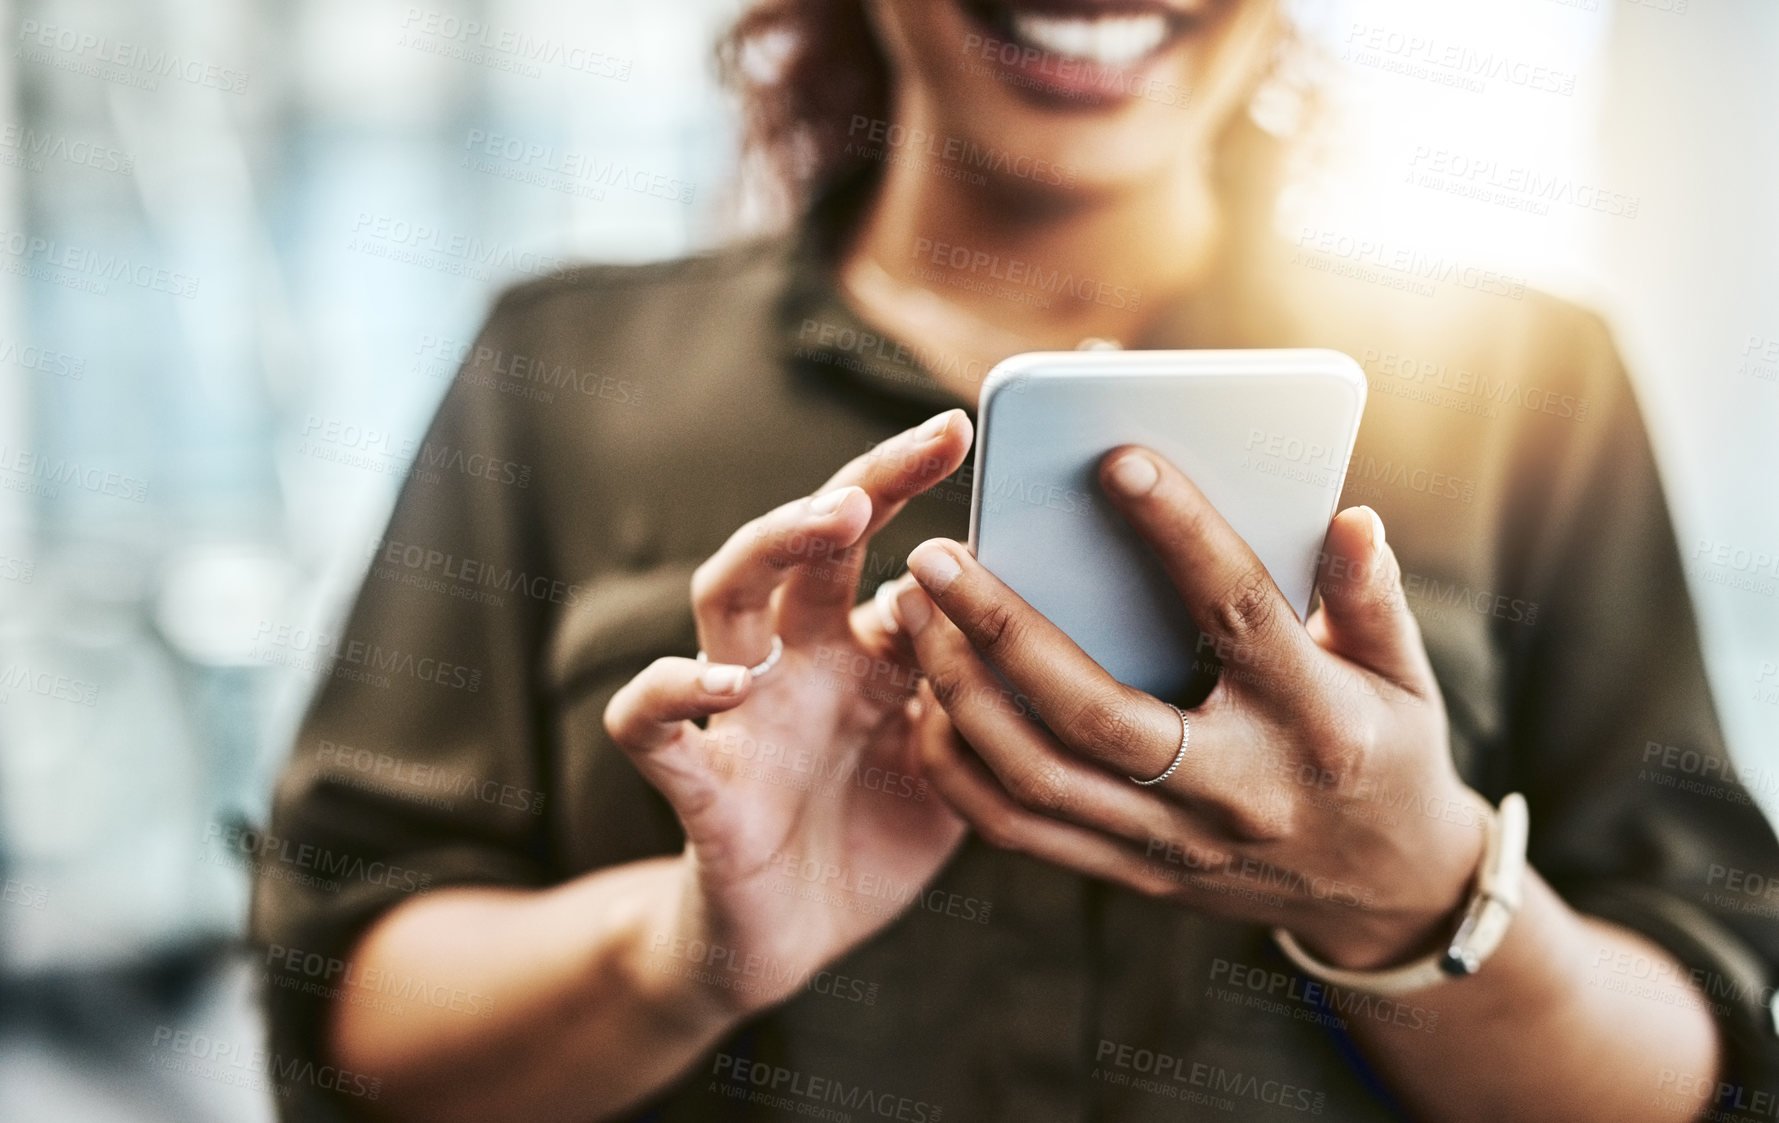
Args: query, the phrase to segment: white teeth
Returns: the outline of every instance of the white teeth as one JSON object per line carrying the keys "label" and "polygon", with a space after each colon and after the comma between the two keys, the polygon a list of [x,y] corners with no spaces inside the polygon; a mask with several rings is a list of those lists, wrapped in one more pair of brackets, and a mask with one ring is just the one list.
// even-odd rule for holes
{"label": "white teeth", "polygon": [[1112,15],[1095,18],[1062,17],[1025,13],[1013,13],[1011,19],[1014,34],[1031,45],[1050,52],[1110,66],[1125,65],[1143,57],[1160,45],[1168,35],[1168,20],[1159,13],[1136,15]]}

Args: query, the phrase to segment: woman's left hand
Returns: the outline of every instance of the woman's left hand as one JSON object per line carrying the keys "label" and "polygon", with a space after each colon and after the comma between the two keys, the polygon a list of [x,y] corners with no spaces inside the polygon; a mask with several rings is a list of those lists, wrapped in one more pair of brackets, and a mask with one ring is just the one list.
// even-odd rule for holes
{"label": "woman's left hand", "polygon": [[1159,775],[1177,757],[1182,719],[1170,704],[1118,682],[955,542],[931,539],[910,554],[914,584],[900,594],[896,607],[927,679],[918,723],[923,764],[933,785],[988,842],[1219,916],[1286,927],[1319,956],[1350,969],[1393,965],[1446,938],[1480,860],[1487,803],[1462,783],[1451,760],[1444,706],[1380,520],[1368,507],[1347,508],[1331,522],[1319,575],[1321,606],[1301,623],[1253,552],[1183,474],[1153,451],[1126,446],[1103,459],[1100,478],[1112,500],[1156,552],[1224,672],[1205,702],[1190,711],[1190,745],[1174,774],[1151,788],[1131,782]]}

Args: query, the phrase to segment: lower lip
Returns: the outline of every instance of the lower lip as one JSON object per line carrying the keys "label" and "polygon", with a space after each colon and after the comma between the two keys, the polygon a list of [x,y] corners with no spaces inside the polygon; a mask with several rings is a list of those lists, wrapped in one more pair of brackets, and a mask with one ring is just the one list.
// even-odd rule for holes
{"label": "lower lip", "polygon": [[1187,36],[1178,29],[1148,54],[1125,64],[1109,64],[1055,53],[1020,41],[982,18],[969,4],[959,4],[972,30],[963,41],[966,66],[990,68],[1000,81],[1037,101],[1056,108],[1104,109],[1143,99],[1174,105],[1185,105],[1188,92],[1176,81],[1166,78],[1168,58]]}

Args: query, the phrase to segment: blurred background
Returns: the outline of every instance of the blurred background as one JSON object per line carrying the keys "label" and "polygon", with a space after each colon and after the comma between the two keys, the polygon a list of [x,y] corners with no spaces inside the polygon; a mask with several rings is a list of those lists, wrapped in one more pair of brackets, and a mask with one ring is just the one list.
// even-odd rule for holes
{"label": "blurred background", "polygon": [[[274,1106],[253,996],[258,967],[241,949],[247,870],[229,831],[265,819],[272,779],[427,421],[497,290],[570,261],[673,257],[752,232],[759,212],[737,187],[735,115],[713,80],[711,43],[742,0],[308,0],[35,0],[0,9],[0,425],[0,1120],[270,1120]],[[1715,696],[1750,789],[1779,811],[1779,113],[1779,7],[1770,0],[1307,0],[1292,7],[1319,52],[1301,61],[1333,102],[1327,129],[1278,212],[1287,238],[1309,225],[1493,267],[1601,310],[1614,326],[1650,420],[1703,624]],[[1509,60],[1508,78],[1464,79],[1425,62],[1447,44]],[[1288,129],[1290,101],[1260,98],[1255,116]],[[1556,79],[1518,83],[1524,64]]]}

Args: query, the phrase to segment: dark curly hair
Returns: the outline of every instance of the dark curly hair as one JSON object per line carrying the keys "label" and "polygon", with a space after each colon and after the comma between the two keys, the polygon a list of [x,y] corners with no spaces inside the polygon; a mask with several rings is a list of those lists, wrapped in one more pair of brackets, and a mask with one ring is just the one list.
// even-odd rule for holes
{"label": "dark curly hair", "polygon": [[884,118],[889,104],[890,69],[860,0],[761,0],[747,8],[718,44],[719,73],[725,84],[738,94],[742,102],[744,169],[782,194],[778,202],[795,211],[817,190],[846,176],[864,161],[847,152],[845,129],[855,115]]}

